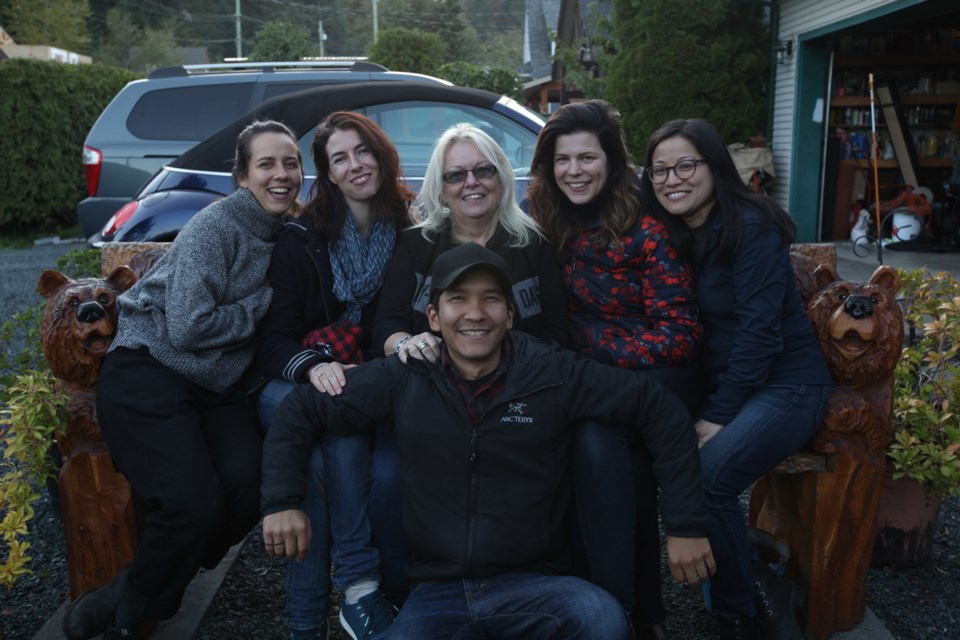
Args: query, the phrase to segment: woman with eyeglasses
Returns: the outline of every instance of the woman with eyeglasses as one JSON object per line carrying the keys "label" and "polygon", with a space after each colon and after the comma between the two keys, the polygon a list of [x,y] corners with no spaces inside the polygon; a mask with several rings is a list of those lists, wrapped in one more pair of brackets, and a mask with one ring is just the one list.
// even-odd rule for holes
{"label": "woman with eyeglasses", "polygon": [[[397,354],[405,364],[411,358],[435,362],[439,356],[440,337],[430,331],[425,312],[430,293],[429,271],[437,256],[455,246],[469,242],[481,244],[501,255],[509,267],[516,310],[513,328],[564,346],[567,342],[567,321],[559,267],[536,223],[519,208],[516,200],[513,168],[499,145],[487,134],[472,124],[462,123],[449,128],[439,137],[429,162],[418,201],[426,217],[421,223],[400,233],[394,256],[389,266],[378,305],[374,329],[374,344],[381,345],[386,355]],[[396,442],[392,435],[381,429],[376,438],[370,512],[375,538],[381,551],[385,590],[404,583],[401,574],[406,551],[401,528]]]}
{"label": "woman with eyeglasses", "polygon": [[718,617],[721,638],[801,638],[793,611],[775,611],[768,598],[759,603],[753,581],[769,585],[763,565],[753,566],[746,522],[738,496],[811,438],[824,416],[832,381],[799,295],[789,257],[789,246],[795,236],[795,223],[772,199],[750,190],[740,178],[719,132],[704,120],[674,120],[654,133],[647,146],[641,192],[643,208],[664,217],[696,265],[698,302],[704,327],[702,358],[708,387],[704,405],[696,419],[706,503],[711,515],[709,537],[718,568],[710,586],[712,608]]}
{"label": "woman with eyeglasses", "polygon": [[[692,270],[679,257],[662,223],[640,208],[637,172],[630,159],[618,113],[603,100],[592,100],[563,106],[553,114],[539,134],[531,169],[533,180],[529,192],[532,213],[543,228],[562,264],[573,348],[585,356],[616,367],[643,371],[679,395],[696,399],[695,388],[702,378],[693,363],[701,333],[693,293]],[[630,613],[638,638],[665,638],[665,612],[660,589],[660,541],[657,518],[658,502],[650,455],[632,433],[615,425],[585,422],[574,430],[573,461],[577,516],[585,554],[584,576],[612,593]],[[686,537],[704,536],[706,532],[676,531],[666,522],[669,552]]]}

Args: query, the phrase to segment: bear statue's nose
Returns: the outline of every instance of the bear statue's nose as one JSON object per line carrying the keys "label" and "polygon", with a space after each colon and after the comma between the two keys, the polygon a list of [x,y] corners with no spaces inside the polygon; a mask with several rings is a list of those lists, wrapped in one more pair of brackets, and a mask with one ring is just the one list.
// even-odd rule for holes
{"label": "bear statue's nose", "polygon": [[844,310],[855,319],[860,319],[871,316],[874,310],[874,304],[870,297],[859,295],[852,295],[846,301],[844,305]]}
{"label": "bear statue's nose", "polygon": [[102,306],[96,302],[87,302],[79,305],[77,312],[77,316],[81,323],[93,323],[104,317],[106,313]]}

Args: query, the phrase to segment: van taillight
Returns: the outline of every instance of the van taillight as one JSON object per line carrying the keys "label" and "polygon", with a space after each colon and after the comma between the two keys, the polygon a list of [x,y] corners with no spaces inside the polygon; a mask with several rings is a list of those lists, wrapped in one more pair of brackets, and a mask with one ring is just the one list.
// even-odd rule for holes
{"label": "van taillight", "polygon": [[89,196],[94,197],[97,192],[102,164],[102,155],[100,151],[94,148],[84,145],[82,157],[82,163],[88,191]]}
{"label": "van taillight", "polygon": [[111,237],[126,223],[136,210],[138,206],[138,201],[131,201],[118,210],[108,221],[104,227],[102,233],[102,237]]}

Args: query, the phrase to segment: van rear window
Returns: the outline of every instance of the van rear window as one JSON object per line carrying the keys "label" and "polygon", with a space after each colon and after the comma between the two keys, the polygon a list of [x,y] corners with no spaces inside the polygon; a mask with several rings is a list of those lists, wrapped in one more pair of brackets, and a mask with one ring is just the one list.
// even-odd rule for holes
{"label": "van rear window", "polygon": [[141,97],[127,118],[127,128],[136,137],[148,140],[171,140],[200,141],[217,131],[248,109],[251,94],[255,85],[251,83],[239,84],[218,84],[184,87],[151,91]]}

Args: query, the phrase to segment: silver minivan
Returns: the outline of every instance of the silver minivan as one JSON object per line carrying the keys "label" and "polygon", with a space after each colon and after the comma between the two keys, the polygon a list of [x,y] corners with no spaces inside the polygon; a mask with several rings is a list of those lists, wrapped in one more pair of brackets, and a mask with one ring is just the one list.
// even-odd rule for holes
{"label": "silver minivan", "polygon": [[178,66],[157,69],[146,78],[128,83],[105,108],[87,135],[83,148],[82,161],[89,195],[76,206],[82,234],[88,238],[97,233],[116,211],[128,203],[157,170],[244,113],[273,97],[328,84],[397,80],[451,84],[440,79],[413,73],[392,72],[379,65],[362,60],[241,63]]}

